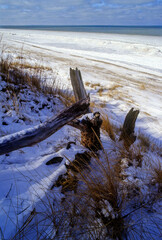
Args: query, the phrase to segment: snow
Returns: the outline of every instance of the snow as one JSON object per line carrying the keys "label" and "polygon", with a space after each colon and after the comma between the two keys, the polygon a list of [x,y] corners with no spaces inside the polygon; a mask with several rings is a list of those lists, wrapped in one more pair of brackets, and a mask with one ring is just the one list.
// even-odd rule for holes
{"label": "snow", "polygon": [[[118,128],[122,126],[126,113],[133,107],[140,110],[140,113],[136,123],[136,130],[137,140],[131,148],[132,153],[132,161],[131,166],[127,155],[121,161],[122,170],[121,174],[126,187],[135,186],[141,190],[140,194],[143,195],[150,190],[156,191],[157,186],[149,186],[152,176],[149,171],[159,164],[161,160],[162,138],[162,108],[161,104],[162,100],[162,37],[118,35],[108,34],[39,31],[25,30],[12,30],[0,29],[0,34],[2,35],[1,48],[1,52],[5,49],[4,57],[12,56],[15,61],[22,56],[25,63],[47,66],[52,68],[52,72],[47,72],[47,77],[48,83],[52,85],[54,80],[62,88],[66,90],[71,88],[69,73],[69,67],[73,68],[77,67],[81,72],[88,93],[90,93],[91,102],[95,103],[96,105],[94,110],[104,112],[108,114],[110,122]],[[68,160],[73,161],[76,153],[86,150],[80,145],[80,135],[79,131],[69,126],[65,126],[47,139],[36,145],[18,150],[5,155],[0,156],[0,180],[1,184],[0,189],[0,234],[4,235],[4,239],[9,239],[14,236],[17,226],[21,227],[23,222],[30,214],[35,207],[38,212],[42,207],[41,200],[45,201],[50,188],[60,175],[66,173],[67,169],[64,163],[68,164]],[[41,93],[34,93],[27,87],[20,90],[19,97],[22,101],[20,108],[16,109],[12,99],[7,91],[2,91],[7,85],[0,76],[0,143],[10,138],[18,131],[23,134],[41,124],[56,114],[64,108],[63,104],[57,96],[45,96]],[[101,138],[105,151],[111,150],[112,154],[112,161],[117,156],[116,153],[122,143],[112,143],[109,137],[102,133]],[[104,200],[105,208],[102,209],[102,213],[106,216],[111,213],[114,219],[115,214],[110,204]],[[59,164],[55,164],[48,166],[45,163],[55,156],[59,156],[63,157],[63,161]],[[149,140],[150,144],[149,148],[143,150],[141,144],[140,135]],[[142,152],[143,156],[142,167],[137,160],[138,150]],[[153,208],[158,220],[158,213],[157,208],[161,206],[159,201]],[[71,141],[76,142],[68,151],[66,148],[66,144]],[[56,191],[59,199],[61,199],[61,191],[58,187]],[[98,94],[101,88],[103,89],[102,94]],[[87,116],[91,118],[93,114],[88,114]],[[161,239],[159,235],[155,239]],[[100,107],[104,102],[104,107]],[[154,230],[158,234],[158,230]]]}
{"label": "snow", "polygon": [[[6,30],[2,29],[1,32],[3,35],[2,44],[6,44],[16,56],[23,54],[29,55],[29,62],[40,62],[40,59],[54,69],[54,75],[57,81],[65,88],[71,87],[69,83],[69,67],[78,67],[81,71],[85,82],[96,83],[100,83],[107,91],[101,99],[108,103],[108,108],[112,108],[117,115],[121,114],[125,115],[129,108],[132,106],[140,109],[139,121],[137,123],[143,130],[147,128],[147,132],[155,139],[161,139],[162,125],[160,120],[162,116],[161,101],[162,103],[162,90],[161,83],[162,65],[161,61],[162,55],[162,45],[161,37],[154,37],[105,34],[57,32],[40,31]],[[109,90],[113,84],[121,86],[113,91],[113,98],[108,95]],[[91,92],[91,100],[95,101],[95,92]]]}

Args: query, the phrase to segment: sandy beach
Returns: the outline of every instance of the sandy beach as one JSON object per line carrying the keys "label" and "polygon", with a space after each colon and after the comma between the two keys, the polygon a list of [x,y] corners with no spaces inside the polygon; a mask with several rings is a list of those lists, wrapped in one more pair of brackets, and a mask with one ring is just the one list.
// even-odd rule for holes
{"label": "sandy beach", "polygon": [[[122,155],[120,162],[123,176],[122,181],[123,186],[133,190],[138,190],[135,196],[152,201],[152,196],[157,195],[158,184],[154,184],[152,169],[160,165],[162,141],[162,63],[162,37],[150,36],[73,32],[64,32],[29,30],[0,29],[0,51],[2,58],[12,62],[36,67],[43,66],[47,69],[47,75],[41,77],[46,79],[50,85],[55,81],[64,89],[72,90],[69,72],[70,67],[80,69],[81,71],[86,90],[90,95],[91,102],[94,106],[94,111],[99,111],[108,117],[114,129],[120,130],[126,115],[131,108],[140,110],[135,129],[137,140],[131,149],[133,153],[129,160],[129,154]],[[80,143],[80,133],[70,126],[66,125],[47,139],[35,145],[17,150],[0,156],[1,183],[0,198],[1,205],[0,220],[0,239],[11,239],[15,234],[31,216],[34,208],[41,223],[43,213],[48,212],[48,198],[60,201],[62,196],[60,187],[56,187],[54,191],[49,191],[51,185],[63,174],[67,171],[66,165],[69,159],[73,161],[77,152],[81,153],[86,150]],[[1,142],[5,141],[5,137],[13,138],[11,134],[21,130],[26,131],[29,127],[33,128],[37,125],[47,120],[65,107],[57,95],[48,97],[40,92],[36,93],[29,88],[20,90],[19,95],[22,104],[20,112],[16,113],[15,109],[11,107],[14,101],[8,97],[7,84],[0,75],[1,86],[0,99],[2,104],[0,105],[1,131]],[[140,233],[145,227],[148,232],[144,233],[145,239],[149,239],[149,231],[156,235],[156,239],[160,240],[159,221],[159,211],[160,201],[157,200],[152,208],[145,209],[146,219],[141,209],[133,214],[132,224],[140,222],[135,230],[140,240]],[[101,139],[103,146],[113,164],[119,157],[120,149],[119,130],[114,141],[102,130]],[[56,232],[50,221],[49,227],[40,226],[41,239],[50,239],[44,236],[55,236]],[[30,232],[27,225],[26,239],[35,239],[38,230],[36,224],[34,229],[31,221]],[[59,164],[46,166],[47,161],[59,156],[64,160]],[[74,143],[70,149],[65,148],[69,141]],[[100,150],[101,160],[107,162]],[[130,233],[129,239],[133,239],[135,235]],[[124,206],[123,216],[128,213]],[[11,106],[7,107],[7,98]],[[24,67],[23,71],[28,71]]]}
{"label": "sandy beach", "polygon": [[35,64],[43,63],[48,66],[52,67],[54,76],[57,76],[57,81],[61,82],[65,88],[70,87],[69,80],[69,68],[79,68],[82,73],[84,82],[96,83],[100,83],[102,87],[108,90],[116,85],[117,86],[111,97],[105,93],[99,99],[94,91],[90,91],[91,95],[92,101],[104,101],[109,105],[108,110],[113,109],[114,113],[118,115],[125,114],[131,106],[140,109],[140,115],[137,127],[141,128],[155,139],[161,139],[162,127],[160,120],[162,116],[161,101],[162,103],[162,66],[161,62],[162,56],[162,37],[150,36],[107,34],[98,33],[58,32],[31,30],[11,30],[1,29],[0,33],[2,37],[1,44],[3,48],[7,49],[6,54],[10,54],[15,58],[19,55],[25,56],[27,62]]}

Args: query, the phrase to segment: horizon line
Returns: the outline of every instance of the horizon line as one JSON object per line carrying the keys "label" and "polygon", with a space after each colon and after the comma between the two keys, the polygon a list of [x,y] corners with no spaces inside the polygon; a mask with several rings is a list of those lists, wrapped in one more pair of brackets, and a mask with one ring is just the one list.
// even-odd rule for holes
{"label": "horizon line", "polygon": [[47,27],[45,26],[50,27],[50,26],[53,27],[162,27],[162,25],[104,25],[106,24],[100,25],[84,25],[86,24],[80,25],[54,25],[48,24],[50,25],[46,24],[48,25],[44,24],[42,25],[38,24],[28,25],[27,24],[23,25],[13,25],[10,24],[6,25],[0,25],[0,27],[26,27],[24,26],[28,27],[32,27],[30,26],[35,27]]}

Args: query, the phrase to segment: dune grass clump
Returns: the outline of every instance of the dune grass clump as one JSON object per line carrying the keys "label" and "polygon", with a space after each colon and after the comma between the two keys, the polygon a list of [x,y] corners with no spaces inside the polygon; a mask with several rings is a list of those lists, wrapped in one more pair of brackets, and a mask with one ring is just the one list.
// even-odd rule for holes
{"label": "dune grass clump", "polygon": [[103,95],[103,91],[104,93],[105,88],[101,87],[98,89],[98,93],[101,98]]}
{"label": "dune grass clump", "polygon": [[90,87],[93,88],[97,89],[97,87],[101,87],[101,84],[99,83],[92,83],[91,82]]}
{"label": "dune grass clump", "polygon": [[[14,61],[16,62],[12,62],[11,66],[14,68],[27,69],[32,70],[36,70],[37,72],[42,71],[50,71],[53,69],[50,67],[37,64],[35,64],[33,65],[26,62],[22,62]],[[24,59],[22,58],[24,57],[20,58],[18,59]]]}
{"label": "dune grass clump", "polygon": [[[86,170],[82,170],[78,169],[77,173],[72,171],[70,174],[71,177],[66,179],[66,185],[70,185],[74,183],[71,179],[78,178],[77,187],[74,192],[70,187],[64,193],[61,205],[57,208],[57,213],[55,216],[55,227],[58,229],[54,239],[65,239],[63,238],[71,239],[100,239],[98,240],[111,239],[122,240],[129,239],[129,240],[138,238],[141,239],[155,239],[156,233],[151,229],[143,229],[143,225],[146,219],[147,219],[149,225],[155,219],[150,216],[145,217],[146,212],[148,211],[155,202],[148,200],[149,193],[142,193],[140,186],[136,185],[135,181],[127,181],[125,176],[124,179],[122,173],[124,165],[120,158],[114,164],[110,163],[107,153],[100,158],[97,154],[92,154],[91,163]],[[61,222],[60,220],[61,215],[63,220]],[[157,226],[157,231],[159,231],[159,226]],[[125,155],[122,153],[121,158]],[[59,221],[56,220],[58,216]]]}
{"label": "dune grass clump", "polygon": [[118,84],[114,84],[107,90],[112,91],[113,91],[117,89],[118,88],[122,87],[122,86]]}
{"label": "dune grass clump", "polygon": [[147,149],[150,148],[151,143],[148,137],[141,133],[140,133],[138,137],[141,143],[141,145]]}
{"label": "dune grass clump", "polygon": [[114,141],[115,141],[115,134],[112,126],[109,120],[108,115],[104,114],[102,114],[102,118],[103,122],[102,121],[102,126],[101,126],[103,130],[107,133],[108,133],[109,137]]}
{"label": "dune grass clump", "polygon": [[160,161],[161,160],[157,161],[157,163],[151,166],[152,179],[152,183],[155,185],[157,185],[158,191],[158,193],[161,193],[162,191],[162,166]]}
{"label": "dune grass clump", "polygon": [[[53,69],[39,65],[32,65],[24,63],[15,62],[9,57],[5,58],[1,57],[0,64],[0,71],[2,79],[8,83],[12,83],[16,86],[20,86],[23,88],[26,84],[30,86],[31,90],[35,92],[36,91],[40,92],[46,95],[50,94],[53,95],[57,95],[60,99],[65,105],[66,106],[68,106],[75,102],[75,99],[73,95],[69,90],[65,90],[56,80],[57,79],[51,79],[52,83],[48,83],[46,75],[47,75],[47,71],[51,71]],[[12,88],[12,95],[16,95],[17,94]],[[16,92],[16,88],[15,89]]]}
{"label": "dune grass clump", "polygon": [[[73,237],[75,239],[107,239],[107,237],[111,237],[116,240],[120,235],[125,234],[125,226],[121,216],[123,199],[122,193],[120,190],[120,182],[118,178],[119,175],[116,168],[112,169],[109,165],[108,159],[105,159],[104,165],[97,155],[93,154],[92,155],[91,163],[86,170],[81,170],[77,165],[73,166],[73,161],[71,164],[77,171],[77,173],[72,171],[69,176],[65,181],[67,185],[71,186],[73,183],[72,179],[76,178],[78,179],[77,188],[75,192],[71,191],[64,192],[65,197],[62,199],[61,210],[59,207],[59,216],[62,215],[64,219],[62,223],[58,222],[59,226],[56,224],[58,230],[54,239],[67,238]],[[57,224],[57,214],[55,222]]]}
{"label": "dune grass clump", "polygon": [[89,87],[91,84],[90,82],[85,82],[85,86]]}
{"label": "dune grass clump", "polygon": [[40,91],[41,85],[40,78],[37,76],[28,72],[24,71],[24,69],[23,68],[19,68],[9,57],[4,59],[5,58],[1,57],[0,68],[1,76],[2,74],[2,79],[9,83],[14,83],[15,85],[24,84],[28,84],[32,89],[32,87],[35,88]]}
{"label": "dune grass clump", "polygon": [[[101,154],[90,152],[91,160],[85,169],[81,169],[79,165],[74,165],[74,162],[69,161],[73,168],[68,168],[68,175],[66,175],[64,180],[61,178],[62,185],[55,186],[52,190],[45,189],[45,199],[40,199],[40,204],[42,204],[41,210],[34,209],[29,216],[18,230],[14,239],[29,239],[30,233],[36,236],[35,239],[57,239],[71,239],[82,240],[86,239],[99,240],[106,240],[113,239],[117,240],[148,239],[157,239],[159,227],[154,217],[146,215],[150,210],[155,202],[148,199],[149,193],[142,193],[142,187],[136,185],[135,181],[129,180],[127,182],[127,177],[123,177],[122,172],[125,168],[127,169],[129,164],[124,165],[124,159],[132,158],[130,156],[131,154],[133,159],[133,153],[120,152],[114,162],[112,163],[104,149]],[[155,174],[157,182],[161,179],[159,168],[154,171],[159,174]],[[149,225],[145,226],[145,221],[147,221]],[[61,193],[61,198],[57,196]],[[157,229],[154,232],[155,225]]]}

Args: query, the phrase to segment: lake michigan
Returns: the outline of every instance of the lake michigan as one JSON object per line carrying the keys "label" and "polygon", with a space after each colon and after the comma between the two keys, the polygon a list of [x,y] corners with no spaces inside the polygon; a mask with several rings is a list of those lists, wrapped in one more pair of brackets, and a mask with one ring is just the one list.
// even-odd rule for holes
{"label": "lake michigan", "polygon": [[26,26],[0,26],[0,28],[10,29],[37,30],[56,31],[82,32],[95,33],[105,33],[122,34],[135,35],[162,36],[162,26],[104,26],[106,25],[98,26],[100,25],[94,26],[96,25],[86,26],[62,26],[42,25],[30,25]]}

